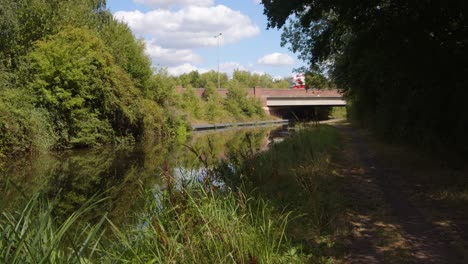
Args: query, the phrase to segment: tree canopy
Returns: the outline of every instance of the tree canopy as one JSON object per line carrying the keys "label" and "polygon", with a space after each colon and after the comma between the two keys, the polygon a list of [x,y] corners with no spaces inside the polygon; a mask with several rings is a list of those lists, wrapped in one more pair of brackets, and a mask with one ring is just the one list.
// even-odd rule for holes
{"label": "tree canopy", "polygon": [[[131,141],[163,134],[169,134],[179,123],[169,119],[175,116],[164,114],[165,108],[163,102],[159,95],[166,94],[165,87],[154,85],[150,60],[144,52],[144,46],[141,40],[136,39],[127,25],[114,19],[112,15],[106,8],[103,0],[72,1],[68,0],[0,0],[0,133],[0,157],[54,148],[85,147],[114,142]],[[23,99],[20,103],[14,101]]]}
{"label": "tree canopy", "polygon": [[331,76],[340,89],[344,91],[352,107],[353,116],[362,124],[373,127],[381,134],[389,138],[402,139],[439,148],[452,147],[466,154],[468,150],[468,139],[464,135],[468,129],[468,117],[465,113],[463,98],[467,97],[468,80],[463,76],[468,76],[468,28],[467,24],[468,5],[463,0],[435,1],[382,0],[376,1],[345,1],[333,0],[313,1],[263,0],[264,12],[268,19],[268,27],[283,28],[282,44],[287,45],[304,60],[309,63],[311,70],[324,64],[329,65]]}

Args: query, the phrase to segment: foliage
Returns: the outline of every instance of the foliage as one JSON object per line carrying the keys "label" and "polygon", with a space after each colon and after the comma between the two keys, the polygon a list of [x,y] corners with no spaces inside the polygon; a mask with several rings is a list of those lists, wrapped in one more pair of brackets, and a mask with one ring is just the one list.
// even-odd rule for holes
{"label": "foliage", "polygon": [[[61,222],[53,217],[53,205],[42,201],[36,195],[21,210],[4,212],[0,217],[0,231],[4,237],[0,242],[0,257],[3,262],[10,263],[52,262],[57,263],[126,263],[143,262],[166,263],[224,263],[228,262],[237,263],[280,263],[305,262],[307,257],[289,243],[284,236],[284,227],[288,220],[288,213],[277,214],[266,201],[261,199],[252,199],[242,192],[226,191],[207,191],[197,184],[178,190],[170,189],[148,193],[145,213],[139,216],[140,225],[126,228],[119,228],[110,221],[106,221],[106,215],[94,225],[88,224],[81,226],[79,220],[87,213],[95,208],[100,202],[85,202],[82,207]],[[103,237],[105,224],[111,228],[112,236]]]}
{"label": "foliage", "polygon": [[[287,138],[282,142],[271,145],[269,150],[257,154],[249,148],[243,148],[235,150],[228,155],[230,164],[220,171],[229,186],[237,186],[241,185],[248,190],[254,190],[258,196],[269,200],[279,210],[283,209],[292,210],[291,217],[286,230],[286,235],[298,242],[303,243],[305,249],[315,252],[314,256],[319,258],[325,249],[334,245],[324,245],[319,241],[326,241],[327,237],[335,235],[339,230],[335,229],[345,203],[340,191],[340,181],[332,171],[332,162],[341,144],[341,138],[336,128],[328,126],[320,126],[316,127],[308,127],[299,130],[292,136]],[[315,259],[314,263],[322,263]]]}
{"label": "foliage", "polygon": [[181,96],[182,96],[181,104],[182,108],[192,114],[194,118],[199,119],[203,119],[203,116],[202,103],[200,99],[193,88],[189,86],[189,87],[185,89]]}
{"label": "foliage", "polygon": [[238,86],[238,84],[234,81],[231,82],[232,86],[229,89],[224,103],[227,111],[228,111],[236,117],[246,116],[249,117],[264,117],[265,114],[262,108],[261,102],[257,99],[252,97],[247,97],[247,91],[243,88]]}
{"label": "foliage", "polygon": [[53,119],[54,128],[59,136],[59,142],[62,147],[74,146],[90,146],[110,142],[113,136],[113,128],[119,129],[122,134],[117,136],[128,136],[136,119],[133,102],[138,97],[138,93],[127,74],[114,64],[113,58],[102,41],[91,31],[79,28],[67,28],[47,40],[37,42],[36,47],[29,55],[31,59],[35,79],[30,88],[36,98],[38,105],[45,108],[50,112]]}
{"label": "foliage", "polygon": [[336,85],[321,73],[318,71],[308,71],[305,75],[306,90],[307,89],[336,89]]}
{"label": "foliage", "polygon": [[[103,232],[102,228],[103,220],[93,226],[83,226],[81,231],[76,227],[79,218],[85,213],[94,207],[96,203],[87,202],[62,223],[57,223],[52,213],[53,206],[42,200],[36,194],[24,207],[22,211],[8,212],[4,212],[0,217],[0,231],[2,235],[0,242],[0,258],[3,263],[77,263],[85,261],[96,251],[95,246],[98,244]],[[67,248],[66,245],[72,245]]]}
{"label": "foliage", "polygon": [[[260,263],[288,263],[305,259],[299,253],[291,254],[287,251],[289,246],[285,240],[283,230],[288,214],[276,215],[268,204],[263,200],[253,200],[241,192],[208,192],[197,184],[195,186],[183,188],[178,192],[170,187],[161,193],[157,192],[150,195],[152,202],[148,206],[147,212],[142,221],[147,224],[141,228],[134,228],[124,231],[114,228],[114,233],[118,238],[111,248],[103,252],[103,261],[119,262],[123,261],[138,262],[154,261],[160,263],[250,263],[254,261]],[[160,203],[154,199],[155,195],[161,198]]]}
{"label": "foliage", "polygon": [[58,32],[68,25],[97,27],[103,22],[103,18],[109,15],[104,11],[105,5],[105,1],[99,0],[89,0],[77,2],[70,0],[61,1],[55,0],[50,1],[48,0],[4,0],[0,1],[2,17],[0,24],[7,27],[5,31],[2,28],[1,55],[0,59],[7,69],[16,70],[21,63],[22,56],[26,55],[31,49],[36,41]]}
{"label": "foliage", "polygon": [[347,108],[345,107],[332,107],[330,113],[330,117],[334,119],[346,119],[347,117]]}
{"label": "foliage", "polygon": [[[7,263],[23,263],[49,261],[56,263],[132,263],[139,262],[172,263],[323,263],[331,258],[322,256],[330,246],[320,242],[332,233],[329,229],[335,222],[340,203],[334,175],[330,173],[330,160],[339,142],[337,131],[330,127],[320,127],[304,131],[260,154],[255,153],[263,147],[266,130],[261,130],[244,134],[232,131],[232,140],[226,140],[225,134],[217,134],[214,143],[210,138],[193,148],[199,149],[204,148],[203,154],[207,159],[207,163],[215,163],[223,146],[228,145],[228,157],[237,152],[242,159],[229,159],[229,169],[216,176],[224,178],[229,185],[219,186],[205,181],[185,180],[170,174],[175,171],[169,166],[178,164],[164,165],[161,174],[165,181],[162,185],[147,184],[147,179],[153,179],[155,169],[166,163],[167,155],[155,156],[162,152],[170,154],[175,151],[159,145],[154,147],[143,146],[149,155],[142,160],[135,158],[135,154],[124,149],[119,153],[91,150],[85,155],[70,158],[65,162],[56,162],[57,167],[50,170],[53,174],[49,182],[47,195],[52,202],[33,196],[26,205],[17,209],[6,209],[0,217],[0,231],[4,237],[0,242],[0,259]],[[144,207],[134,216],[135,222],[127,226],[110,220],[125,215],[140,195],[141,186],[153,186],[143,197]],[[95,198],[88,196],[94,192],[100,193],[105,188],[110,199],[94,203]],[[232,174],[245,181],[245,185],[232,185]],[[219,173],[223,170],[205,168],[208,173]],[[126,156],[129,162],[118,162],[120,156]],[[167,162],[174,162],[174,158],[170,156]],[[205,154],[212,154],[212,160]]]}
{"label": "foliage", "polygon": [[55,142],[55,138],[52,132],[48,114],[45,109],[35,108],[33,104],[33,98],[23,90],[11,89],[4,89],[0,88],[0,158],[11,157],[27,152],[44,152],[50,149]]}
{"label": "foliage", "polygon": [[245,88],[252,88],[256,87],[267,88],[289,88],[289,80],[286,79],[274,80],[273,77],[268,74],[264,73],[264,74],[253,73],[246,71],[236,69],[233,73],[233,77],[231,81],[237,84],[237,86]]}
{"label": "foliage", "polygon": [[[202,83],[205,84],[204,88],[212,87],[217,88],[218,86],[218,74],[216,71],[212,70],[201,74],[200,77],[202,79]],[[229,82],[227,74],[223,73],[219,73],[219,85],[221,88],[225,88],[228,82]]]}
{"label": "foliage", "polygon": [[147,84],[146,97],[154,101],[163,106],[174,105],[178,104],[175,94],[175,90],[176,82],[174,78],[169,75],[167,69],[163,68],[157,68],[154,72]]}
{"label": "foliage", "polygon": [[145,92],[147,88],[148,90],[147,83],[152,76],[151,61],[144,51],[144,44],[142,40],[136,40],[130,28],[125,24],[112,18],[109,18],[107,23],[103,25],[99,32],[101,37],[104,41],[106,46],[109,48],[109,52],[112,54],[116,64],[126,71],[131,77],[134,82],[136,87]]}
{"label": "foliage", "polygon": [[228,114],[225,110],[223,106],[223,100],[217,91],[217,89],[212,86],[208,86],[204,91],[203,95],[202,95],[206,103],[205,104],[205,116],[207,120],[211,121],[215,121],[224,118]]}
{"label": "foliage", "polygon": [[[168,98],[171,97],[171,89],[167,89],[168,84],[153,76],[149,58],[144,52],[144,42],[135,39],[127,25],[114,19],[102,0],[70,1],[22,0],[18,1],[2,0],[0,4],[0,25],[2,37],[0,41],[0,89],[10,89],[0,94],[3,114],[2,123],[4,138],[2,145],[2,152],[10,152],[14,155],[23,152],[50,148],[50,143],[56,148],[81,147],[95,146],[108,143],[130,141],[171,134],[181,122],[172,116],[165,116]],[[12,103],[10,94],[23,94],[27,99],[24,104]],[[27,115],[35,118],[33,122]]]}
{"label": "foliage", "polygon": [[[268,74],[264,74],[254,73],[247,71],[235,69],[231,79],[229,79],[226,73],[220,73],[220,84],[221,88],[236,86],[244,88],[252,88],[256,87],[269,88],[289,88],[289,81],[287,78],[276,80]],[[183,87],[204,88],[218,88],[218,73],[215,71],[209,71],[201,74],[196,71],[191,71],[193,72],[182,74],[176,78],[176,82]]]}
{"label": "foliage", "polygon": [[[176,79],[176,82],[188,83],[182,94],[180,94],[178,98],[173,100],[173,105],[179,106],[185,113],[191,122],[209,121],[210,122],[231,122],[248,120],[263,119],[266,115],[260,102],[256,99],[249,96],[245,88],[247,85],[240,82],[236,79],[227,80],[228,90],[226,98],[222,98],[218,92],[214,81],[217,81],[217,74],[212,71],[200,75],[195,70],[189,74],[182,75]],[[207,84],[201,98],[196,93],[193,84],[197,85],[197,81]],[[250,76],[250,73],[244,72],[245,76]]]}
{"label": "foliage", "polygon": [[405,140],[439,149],[453,148],[460,154],[468,155],[468,140],[466,136],[468,117],[459,113],[464,113],[464,100],[467,96],[467,57],[468,30],[466,23],[467,4],[458,0],[441,3],[437,1],[369,1],[351,2],[330,0],[313,2],[309,1],[263,0],[264,11],[268,18],[270,27],[281,27],[285,25],[282,44],[289,43],[292,51],[299,53],[300,57],[311,64],[312,68],[325,63],[331,64],[331,73],[338,86],[345,91],[348,99],[352,106],[351,113],[361,124],[371,127],[387,138]]}
{"label": "foliage", "polygon": [[284,78],[277,80],[273,80],[273,84],[272,84],[271,88],[280,88],[278,89],[284,88],[282,89],[291,87],[290,86],[290,79],[288,78]]}

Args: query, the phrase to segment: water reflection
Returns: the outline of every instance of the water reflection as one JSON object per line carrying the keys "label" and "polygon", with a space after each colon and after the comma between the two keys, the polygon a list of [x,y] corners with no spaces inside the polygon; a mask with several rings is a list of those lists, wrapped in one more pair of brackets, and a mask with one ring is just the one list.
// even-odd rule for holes
{"label": "water reflection", "polygon": [[12,208],[23,202],[33,194],[40,193],[56,203],[55,212],[58,217],[64,217],[77,209],[86,201],[95,195],[100,194],[109,198],[89,215],[89,219],[100,218],[103,212],[109,212],[109,216],[115,224],[130,221],[137,211],[143,209],[143,192],[162,184],[161,175],[170,170],[174,176],[192,178],[203,176],[203,168],[208,168],[218,164],[221,159],[228,159],[234,163],[240,163],[247,157],[264,150],[280,136],[282,128],[269,127],[209,132],[195,133],[189,141],[183,144],[172,142],[154,142],[131,147],[119,148],[104,148],[97,150],[87,150],[71,151],[58,154],[42,155],[33,159],[28,159],[13,161],[5,165],[0,171],[0,190],[2,194],[0,201],[0,206],[4,208]]}

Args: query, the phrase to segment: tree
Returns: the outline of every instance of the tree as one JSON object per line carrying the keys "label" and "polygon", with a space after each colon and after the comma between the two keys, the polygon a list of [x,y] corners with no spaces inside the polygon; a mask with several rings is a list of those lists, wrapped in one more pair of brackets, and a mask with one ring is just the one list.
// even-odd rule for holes
{"label": "tree", "polygon": [[259,86],[265,88],[271,88],[273,85],[273,79],[270,75],[266,74],[250,73],[252,72],[235,69],[233,73],[233,80],[235,80],[238,84],[236,85],[239,85],[244,88],[253,88]]}
{"label": "tree", "polygon": [[206,84],[202,78],[201,78],[199,73],[197,72],[199,71],[191,71],[190,73],[186,73],[179,76],[180,85],[181,85],[184,87],[188,87],[190,86],[194,88],[201,88],[205,87]]}
{"label": "tree", "polygon": [[319,72],[308,71],[305,76],[306,89],[330,89],[335,88],[334,84],[326,77],[322,74]]}
{"label": "tree", "polygon": [[310,64],[311,70],[325,64],[330,64],[332,78],[344,92],[352,106],[351,113],[359,123],[372,127],[381,134],[389,138],[403,139],[421,144],[435,146],[442,148],[450,146],[462,153],[468,155],[468,140],[462,133],[468,130],[468,116],[458,114],[464,112],[462,99],[468,96],[466,75],[468,67],[468,29],[466,22],[468,7],[463,0],[439,1],[404,1],[340,1],[336,0],[308,1],[263,0],[264,12],[268,18],[268,27],[284,28],[281,45],[290,45],[290,49]]}
{"label": "tree", "polygon": [[137,118],[135,108],[139,94],[127,73],[115,64],[114,60],[108,49],[92,30],[70,27],[46,40],[37,42],[33,52],[29,54],[34,69],[34,80],[31,84],[30,90],[35,96],[37,105],[48,109],[53,119],[54,128],[59,138],[60,147],[79,146],[89,146],[109,142],[113,139],[114,129],[118,136],[127,136],[134,132]]}
{"label": "tree", "polygon": [[147,86],[146,96],[150,99],[156,101],[159,105],[163,106],[172,105],[176,104],[174,92],[176,84],[175,78],[170,76],[166,68],[159,68],[155,70],[148,83]]}
{"label": "tree", "polygon": [[193,114],[194,117],[198,119],[202,119],[203,118],[203,114],[201,102],[200,98],[197,96],[195,90],[190,86],[186,88],[185,89],[182,95],[183,100],[182,101],[182,108],[186,110],[190,113]]}
{"label": "tree", "polygon": [[[202,80],[206,85],[204,88],[207,88],[207,86],[214,86],[216,89],[218,86],[218,72],[212,70],[201,74],[200,77]],[[220,83],[221,87],[226,87],[226,85],[228,82],[228,78],[227,74],[223,73],[220,73],[219,75],[220,79]]]}
{"label": "tree", "polygon": [[265,115],[260,102],[256,98],[248,97],[247,91],[241,86],[238,85],[236,80],[232,80],[231,85],[228,89],[224,104],[227,111],[233,115],[238,118],[245,116],[249,118],[254,117],[264,117]]}
{"label": "tree", "polygon": [[109,48],[109,50],[113,56],[116,63],[130,75],[139,89],[145,92],[148,89],[147,84],[153,73],[151,69],[151,62],[149,58],[144,52],[145,48],[144,44],[142,40],[136,40],[130,28],[125,24],[112,18],[109,18],[108,22],[102,26],[100,33],[101,37]]}

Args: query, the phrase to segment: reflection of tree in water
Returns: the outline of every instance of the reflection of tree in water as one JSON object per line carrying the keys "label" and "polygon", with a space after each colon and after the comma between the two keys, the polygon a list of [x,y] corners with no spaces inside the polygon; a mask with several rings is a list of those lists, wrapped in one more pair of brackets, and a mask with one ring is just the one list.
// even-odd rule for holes
{"label": "reflection of tree in water", "polygon": [[195,134],[188,145],[192,146],[198,155],[182,145],[165,142],[143,144],[139,146],[120,148],[103,148],[95,150],[83,150],[66,152],[59,155],[46,155],[40,156],[35,159],[24,160],[11,163],[9,168],[0,171],[0,189],[3,193],[0,203],[1,208],[7,201],[9,207],[13,207],[15,202],[29,199],[22,199],[19,191],[7,183],[10,179],[27,197],[37,193],[42,193],[56,204],[55,211],[58,217],[65,217],[79,208],[92,197],[97,194],[108,198],[87,216],[91,220],[100,218],[104,212],[109,212],[109,217],[117,224],[128,221],[139,210],[143,209],[144,197],[143,193],[161,182],[160,176],[164,169],[169,170],[176,168],[184,168],[190,170],[199,170],[205,167],[205,162],[209,167],[219,166],[221,160],[237,163],[243,162],[245,158],[258,152],[268,144],[267,136],[268,128],[257,129],[233,130],[211,133]]}
{"label": "reflection of tree in water", "polygon": [[233,172],[232,169],[238,167],[238,165],[268,146],[267,132],[272,128],[252,128],[247,129],[218,131],[213,133],[205,133],[195,134],[190,143],[186,144],[185,150],[182,150],[177,157],[177,163],[173,174],[179,182],[201,181],[205,184],[207,180],[213,185],[219,187],[224,185]]}
{"label": "reflection of tree in water", "polygon": [[[80,207],[94,195],[99,194],[101,198],[109,197],[87,216],[91,219],[101,217],[104,212],[108,212],[111,219],[117,223],[128,219],[142,204],[142,195],[145,189],[154,185],[158,178],[160,168],[166,161],[171,143],[165,142],[159,142],[140,146],[121,148],[104,148],[93,150],[84,150],[65,152],[58,155],[48,155],[40,156],[35,159],[26,159],[13,163],[7,168],[2,169],[0,176],[0,189],[3,193],[0,205],[6,204],[11,208],[29,199],[28,197],[36,193],[42,193],[51,201],[55,202],[55,213],[62,218],[70,214]],[[16,189],[9,181],[13,182],[19,189]],[[24,193],[26,197],[22,197],[21,193]]]}
{"label": "reflection of tree in water", "polygon": [[0,191],[2,194],[0,201],[0,208],[9,209],[13,208],[24,202],[24,200],[30,199],[27,197],[44,189],[49,179],[49,171],[60,162],[53,155],[41,155],[33,159],[19,159],[10,161],[0,168]]}
{"label": "reflection of tree in water", "polygon": [[75,155],[65,158],[52,172],[46,192],[49,198],[57,202],[56,213],[60,216],[65,216],[73,212],[94,195],[98,194],[109,198],[97,207],[94,217],[100,218],[103,212],[109,212],[110,218],[117,223],[124,220],[133,215],[133,211],[141,205],[141,196],[145,188],[154,184],[157,180],[156,173],[167,155],[168,146],[160,143],[149,146],[119,149],[107,149],[90,151],[83,155]]}
{"label": "reflection of tree in water", "polygon": [[237,156],[244,156],[250,153],[257,153],[265,142],[266,134],[268,130],[267,128],[255,128],[257,129],[239,130],[229,130],[213,133],[206,133],[196,134],[188,144],[189,151],[181,151],[177,158],[179,166],[189,169],[197,169],[206,166],[213,166],[219,163],[219,161],[233,158],[237,158]]}

